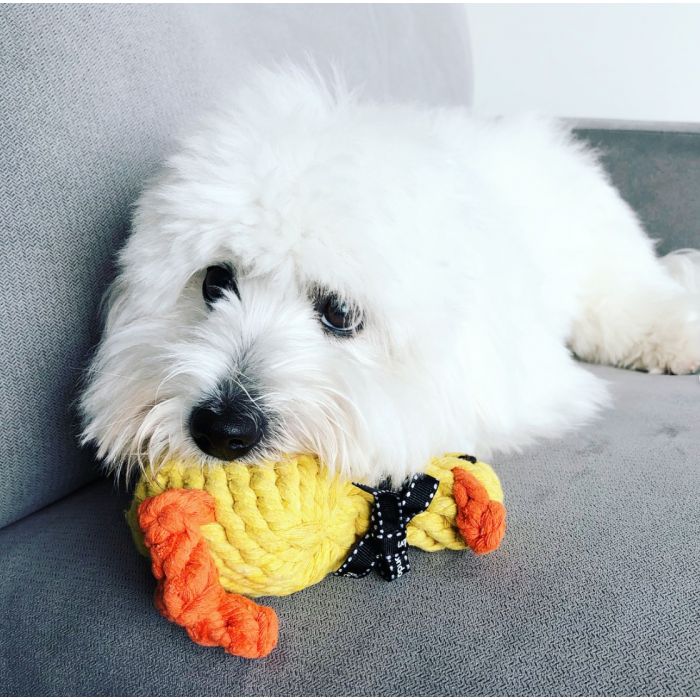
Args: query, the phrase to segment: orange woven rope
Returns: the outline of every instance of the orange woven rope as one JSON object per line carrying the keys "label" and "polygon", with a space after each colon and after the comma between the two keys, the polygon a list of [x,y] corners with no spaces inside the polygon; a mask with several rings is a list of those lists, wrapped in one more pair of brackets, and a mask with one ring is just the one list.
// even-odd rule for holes
{"label": "orange woven rope", "polygon": [[201,526],[215,520],[214,498],[202,490],[169,489],[158,495],[144,500],[138,509],[139,524],[144,534],[144,542],[150,551],[153,573],[158,581],[155,599],[156,606],[166,618],[184,627],[192,640],[204,646],[222,646],[228,653],[249,658],[258,658],[266,655],[277,645],[278,625],[276,614],[271,608],[260,606],[243,596],[226,592],[219,583],[219,573],[200,530]]}
{"label": "orange woven rope", "polygon": [[505,531],[505,519],[506,511],[502,503],[490,499],[484,486],[471,474],[460,468],[453,469],[454,478],[453,495],[457,507],[456,524],[466,544],[477,554],[483,554],[494,550],[499,546]]}

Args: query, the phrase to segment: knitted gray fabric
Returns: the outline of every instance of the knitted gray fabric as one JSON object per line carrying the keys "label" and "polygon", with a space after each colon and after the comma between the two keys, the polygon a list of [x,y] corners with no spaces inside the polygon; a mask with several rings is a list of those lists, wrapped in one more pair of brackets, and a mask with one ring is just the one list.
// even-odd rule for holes
{"label": "knitted gray fabric", "polygon": [[391,584],[374,575],[358,580],[332,577],[293,596],[264,600],[278,611],[281,627],[279,646],[266,660],[248,661],[194,645],[180,628],[160,617],[152,605],[153,581],[146,561],[137,554],[121,512],[127,501],[103,481],[0,531],[0,694],[155,695],[569,695],[697,695],[700,691],[700,480],[698,476],[700,384],[697,377],[667,377],[597,367],[595,372],[610,382],[616,405],[588,428],[514,457],[493,460],[505,488],[509,527],[500,551],[480,558],[468,552],[411,553],[412,572]]}
{"label": "knitted gray fabric", "polygon": [[77,428],[73,408],[80,371],[97,336],[96,309],[111,273],[111,259],[127,232],[130,208],[146,180],[173,145],[173,137],[219,96],[233,90],[253,60],[265,63],[286,57],[303,63],[309,54],[325,72],[333,60],[353,85],[365,84],[367,94],[380,98],[412,98],[449,104],[469,101],[470,75],[465,15],[461,6],[146,5],[96,6],[72,5],[5,5],[0,7],[0,226],[2,237],[0,287],[0,426],[0,527],[64,495],[97,476],[91,455],[76,448]]}

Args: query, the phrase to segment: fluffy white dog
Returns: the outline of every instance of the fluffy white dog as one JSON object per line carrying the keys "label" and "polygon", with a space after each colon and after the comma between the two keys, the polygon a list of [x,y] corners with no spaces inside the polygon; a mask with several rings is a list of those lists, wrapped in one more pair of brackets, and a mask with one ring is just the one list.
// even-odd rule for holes
{"label": "fluffy white dog", "polygon": [[295,70],[260,72],[227,109],[208,119],[138,202],[132,234],[120,257],[120,272],[108,296],[105,334],[92,365],[82,401],[86,440],[97,443],[100,457],[115,467],[154,464],[172,453],[207,462],[237,459],[252,461],[288,452],[313,452],[347,475],[375,482],[386,475],[399,480],[439,452],[459,450],[480,454],[515,448],[583,422],[606,400],[605,386],[572,357],[649,371],[692,372],[700,365],[700,323],[697,290],[676,281],[590,151],[560,125],[533,116],[485,121],[462,110],[362,104],[354,95]]}

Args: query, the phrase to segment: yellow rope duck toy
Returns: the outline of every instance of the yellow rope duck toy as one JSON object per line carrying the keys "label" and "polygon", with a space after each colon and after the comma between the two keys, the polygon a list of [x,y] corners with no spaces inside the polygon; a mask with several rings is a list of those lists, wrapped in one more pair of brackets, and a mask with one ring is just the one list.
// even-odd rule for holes
{"label": "yellow rope duck toy", "polygon": [[413,477],[398,491],[362,486],[331,476],[316,458],[302,455],[251,467],[235,463],[207,469],[174,461],[164,464],[156,474],[144,474],[138,484],[127,517],[139,549],[151,559],[153,575],[158,579],[155,604],[164,617],[184,627],[193,641],[206,646],[222,646],[230,654],[251,658],[264,657],[277,645],[277,614],[246,596],[287,595],[318,582],[330,573],[358,578],[375,569],[385,580],[393,580],[409,570],[407,544],[429,551],[469,548],[479,554],[497,549],[505,531],[505,511],[500,481],[491,467],[467,455],[449,454],[432,459],[423,472]]}

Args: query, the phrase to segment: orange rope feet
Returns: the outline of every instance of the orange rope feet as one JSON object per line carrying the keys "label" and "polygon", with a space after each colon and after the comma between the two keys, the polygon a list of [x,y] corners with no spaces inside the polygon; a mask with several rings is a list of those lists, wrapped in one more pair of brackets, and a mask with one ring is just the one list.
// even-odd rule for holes
{"label": "orange rope feet", "polygon": [[158,582],[155,598],[156,607],[167,619],[184,627],[192,640],[203,646],[221,646],[230,654],[250,658],[264,657],[276,646],[278,634],[278,624],[276,614],[271,608],[260,606],[243,596],[226,592],[219,582],[219,573],[200,530],[201,526],[215,521],[214,499],[207,492],[195,489],[170,489],[158,495],[144,500],[138,508],[139,523],[152,560],[152,571]]}
{"label": "orange rope feet", "polygon": [[486,489],[473,475],[462,469],[456,467],[453,471],[454,477],[453,496],[457,506],[456,524],[466,544],[477,554],[483,554],[494,550],[499,546],[505,531],[505,521],[506,511],[502,503],[490,499]]}

